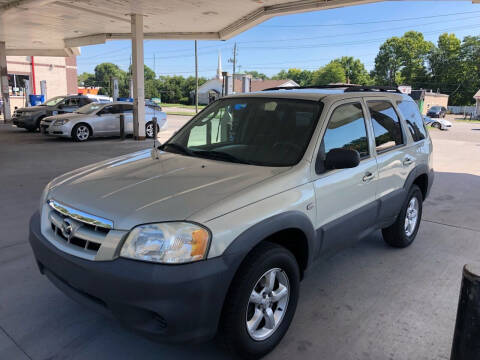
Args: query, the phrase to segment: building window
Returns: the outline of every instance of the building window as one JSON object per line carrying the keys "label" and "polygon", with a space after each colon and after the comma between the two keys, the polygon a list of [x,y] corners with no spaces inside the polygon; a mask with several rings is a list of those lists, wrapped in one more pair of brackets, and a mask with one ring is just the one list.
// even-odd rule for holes
{"label": "building window", "polygon": [[8,76],[9,94],[13,96],[24,96],[25,94],[25,81],[29,81],[29,75],[8,74]]}

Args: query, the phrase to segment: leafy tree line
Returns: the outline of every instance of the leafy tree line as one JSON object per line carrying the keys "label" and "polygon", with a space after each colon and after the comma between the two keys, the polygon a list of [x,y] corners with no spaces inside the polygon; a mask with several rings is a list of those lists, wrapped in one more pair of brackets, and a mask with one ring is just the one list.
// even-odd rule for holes
{"label": "leafy tree line", "polygon": [[[179,103],[188,104],[193,101],[190,95],[195,89],[195,77],[171,76],[161,76],[157,78],[153,70],[144,64],[145,92],[145,98],[161,98],[162,102],[171,103]],[[118,78],[119,86],[119,97],[129,97],[130,73],[121,69],[116,65],[112,63],[101,63],[95,67],[93,74],[84,72],[78,76],[78,82],[80,86],[91,87],[100,87],[99,94],[112,96],[111,77]],[[208,80],[202,77],[198,79],[200,86]]]}
{"label": "leafy tree line", "polygon": [[[411,85],[413,89],[432,89],[450,95],[450,105],[468,105],[473,103],[473,96],[480,88],[480,36],[466,36],[462,41],[454,35],[447,33],[440,35],[436,44],[426,40],[421,32],[410,31],[399,37],[391,37],[382,44],[376,57],[374,69],[369,73],[359,59],[345,56],[334,60],[314,71],[297,68],[282,70],[270,79],[292,79],[301,86],[324,85],[332,83],[348,83],[364,85]],[[145,98],[161,97],[163,102],[184,103],[192,102],[190,95],[195,87],[195,77],[161,76],[157,78],[152,70],[145,65]],[[120,69],[117,65],[110,63],[103,63],[96,66],[94,74],[83,73],[79,77],[79,85],[102,87],[101,93],[111,95],[110,78],[113,76],[119,78],[120,96],[127,97],[129,92],[129,73]],[[248,71],[254,78],[269,79],[267,75],[258,71]],[[203,84],[207,79],[199,78],[199,85]]]}
{"label": "leafy tree line", "polygon": [[[314,71],[304,70],[296,68],[281,71],[271,79],[292,79],[301,86],[324,85],[331,83],[348,83],[364,85],[411,85],[413,89],[432,89],[450,95],[450,105],[468,105],[474,103],[473,96],[480,88],[480,36],[468,36],[461,40],[454,35],[447,33],[440,35],[436,45],[425,40],[422,33],[414,31],[408,31],[401,37],[393,37],[388,39],[382,44],[376,57],[374,68],[369,74],[361,61],[352,57],[341,57]],[[269,78],[264,74],[253,71],[248,73],[255,77],[264,79]]]}

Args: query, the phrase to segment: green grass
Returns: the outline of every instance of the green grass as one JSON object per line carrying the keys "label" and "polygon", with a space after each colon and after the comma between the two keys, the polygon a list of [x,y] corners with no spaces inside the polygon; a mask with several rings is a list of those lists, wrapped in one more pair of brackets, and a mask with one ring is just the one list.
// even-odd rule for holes
{"label": "green grass", "polygon": [[480,120],[470,120],[462,118],[455,118],[454,120],[456,121],[469,123],[476,124],[480,124]]}
{"label": "green grass", "polygon": [[[189,109],[195,109],[195,105],[176,104],[162,103],[159,105],[166,108],[171,107],[173,107]],[[198,108],[200,110],[206,107],[203,105],[199,105]]]}
{"label": "green grass", "polygon": [[195,113],[193,112],[186,112],[174,111],[168,112],[170,111],[166,111],[167,115],[176,115],[185,116],[189,116],[191,117],[195,115]]}

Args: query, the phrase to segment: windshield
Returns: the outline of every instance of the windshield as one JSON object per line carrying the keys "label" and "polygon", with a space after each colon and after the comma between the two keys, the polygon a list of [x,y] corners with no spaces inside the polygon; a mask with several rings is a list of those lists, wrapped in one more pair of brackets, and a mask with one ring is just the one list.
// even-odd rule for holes
{"label": "windshield", "polygon": [[48,100],[42,104],[40,105],[49,106],[54,106],[56,105],[64,99],[66,98],[63,96],[58,96],[53,98],[52,98]]}
{"label": "windshield", "polygon": [[441,109],[441,107],[439,106],[434,106],[430,108],[430,111],[440,111]]}
{"label": "windshield", "polygon": [[179,153],[190,156],[203,157],[217,160],[250,164],[264,166],[292,166],[300,161],[309,143],[319,117],[322,106],[320,102],[286,99],[258,98],[236,98],[217,101],[208,107],[188,123],[169,141],[162,146],[162,150]]}
{"label": "windshield", "polygon": [[100,108],[104,106],[104,104],[94,102],[81,107],[76,111],[74,112],[81,114],[90,114],[94,112]]}

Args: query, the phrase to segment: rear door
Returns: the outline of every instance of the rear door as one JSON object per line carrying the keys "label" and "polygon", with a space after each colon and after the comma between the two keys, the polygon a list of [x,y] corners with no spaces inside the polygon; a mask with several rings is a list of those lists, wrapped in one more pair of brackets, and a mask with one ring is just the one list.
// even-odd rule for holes
{"label": "rear door", "polygon": [[371,122],[375,145],[375,151],[378,167],[377,196],[380,202],[382,219],[393,217],[397,215],[400,207],[403,203],[404,195],[404,191],[403,187],[406,181],[408,175],[415,165],[415,157],[410,154],[408,147],[409,139],[402,123],[400,119],[398,111],[390,98],[366,98],[365,100]]}
{"label": "rear door", "polygon": [[122,112],[125,117],[125,130],[126,134],[133,134],[133,104],[123,104],[122,107]]}
{"label": "rear door", "polygon": [[[376,160],[371,142],[371,129],[366,119],[366,110],[361,99],[351,99],[338,102],[332,105],[327,116],[328,122],[319,143],[315,168],[315,178],[314,183],[317,213],[317,227],[322,238],[322,251],[331,252],[346,246],[366,234],[374,224],[377,212],[376,195],[376,186],[378,177]],[[357,167],[348,169],[326,170],[324,166],[324,160],[329,151],[338,148],[345,148],[359,151],[361,159],[360,163]]]}

